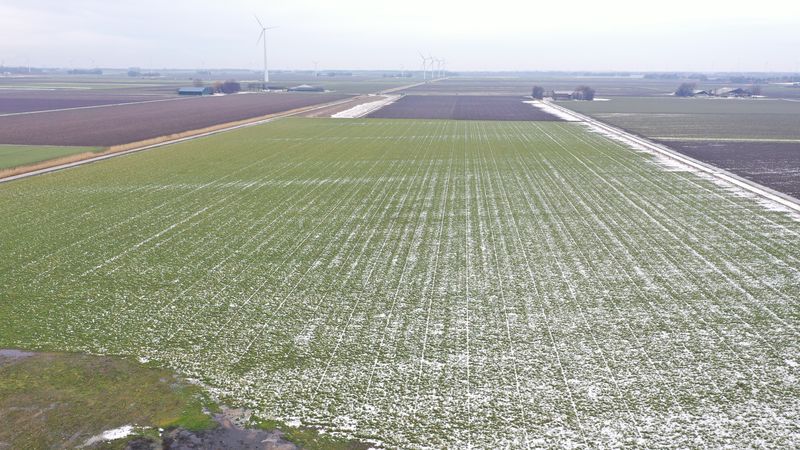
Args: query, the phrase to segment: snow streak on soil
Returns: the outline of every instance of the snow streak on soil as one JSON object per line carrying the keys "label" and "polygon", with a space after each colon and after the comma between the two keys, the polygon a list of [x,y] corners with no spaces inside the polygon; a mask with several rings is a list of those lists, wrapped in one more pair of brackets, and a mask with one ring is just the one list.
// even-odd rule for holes
{"label": "snow streak on soil", "polygon": [[357,105],[344,111],[339,112],[330,116],[333,118],[358,118],[363,117],[397,100],[401,96],[395,95],[389,95],[391,96],[386,96],[377,101],[369,102]]}
{"label": "snow streak on soil", "polygon": [[324,428],[327,432],[377,441],[390,448],[610,448],[797,447],[800,443],[800,387],[799,376],[800,223],[687,171],[663,170],[652,158],[574,123],[292,119],[0,186],[0,215],[0,348],[44,348],[131,356],[167,365],[266,416]]}
{"label": "snow streak on soil", "polygon": [[79,448],[88,447],[100,442],[121,439],[131,435],[135,428],[131,425],[126,425],[115,429],[107,430],[99,435],[90,438]]}
{"label": "snow streak on soil", "polygon": [[578,118],[575,115],[567,113],[559,109],[552,106],[548,103],[544,101],[538,100],[533,100],[531,101],[525,101],[523,102],[531,105],[547,113],[555,116],[565,121],[570,122],[577,122],[582,120]]}

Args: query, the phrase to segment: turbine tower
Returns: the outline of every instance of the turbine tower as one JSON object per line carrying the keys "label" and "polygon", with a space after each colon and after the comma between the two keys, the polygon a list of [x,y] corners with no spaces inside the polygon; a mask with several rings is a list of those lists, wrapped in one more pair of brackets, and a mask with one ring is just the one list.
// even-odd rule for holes
{"label": "turbine tower", "polygon": [[423,80],[427,80],[427,59],[420,51],[419,54],[422,60],[422,62]]}
{"label": "turbine tower", "polygon": [[266,32],[269,30],[277,28],[278,27],[265,27],[258,17],[254,15],[255,18],[261,30],[259,37],[256,43],[257,44],[263,40],[263,49],[264,71],[264,78],[263,80],[265,84],[269,82],[269,76],[267,60],[267,51]]}

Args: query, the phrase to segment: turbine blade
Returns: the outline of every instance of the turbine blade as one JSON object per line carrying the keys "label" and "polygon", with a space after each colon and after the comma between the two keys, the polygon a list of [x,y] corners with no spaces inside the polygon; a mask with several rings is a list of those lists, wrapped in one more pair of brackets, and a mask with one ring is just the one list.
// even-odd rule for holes
{"label": "turbine blade", "polygon": [[260,43],[265,34],[265,30],[262,29],[262,30],[256,42],[256,45]]}
{"label": "turbine blade", "polygon": [[254,17],[257,22],[262,29],[264,28],[263,24],[262,23],[258,17],[254,14]]}

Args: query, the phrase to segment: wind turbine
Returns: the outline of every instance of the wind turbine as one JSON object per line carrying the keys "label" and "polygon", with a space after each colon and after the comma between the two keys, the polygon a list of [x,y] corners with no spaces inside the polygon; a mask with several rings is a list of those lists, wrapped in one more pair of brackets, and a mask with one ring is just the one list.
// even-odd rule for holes
{"label": "wind turbine", "polygon": [[261,41],[263,41],[263,48],[264,70],[264,80],[263,80],[265,84],[269,82],[269,75],[267,61],[267,51],[266,32],[269,30],[277,28],[278,27],[265,27],[257,16],[253,15],[261,29],[261,32],[258,39],[256,43],[257,44]]}
{"label": "wind turbine", "polygon": [[433,80],[435,76],[435,71],[434,73],[435,68],[435,64],[436,60],[430,53],[428,59],[430,60],[430,64],[431,80]]}
{"label": "wind turbine", "polygon": [[427,80],[427,59],[420,51],[419,54],[422,60],[423,76],[423,80]]}
{"label": "wind turbine", "polygon": [[313,61],[314,67],[314,73],[315,77],[319,77],[319,73],[318,69],[319,63],[318,61]]}

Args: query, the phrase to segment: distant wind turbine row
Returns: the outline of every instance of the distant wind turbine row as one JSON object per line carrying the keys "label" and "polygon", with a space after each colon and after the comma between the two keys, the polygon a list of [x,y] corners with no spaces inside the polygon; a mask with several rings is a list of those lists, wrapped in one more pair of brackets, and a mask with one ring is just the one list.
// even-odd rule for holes
{"label": "distant wind turbine row", "polygon": [[445,67],[446,62],[444,58],[435,58],[429,54],[428,58],[419,52],[422,62],[423,79],[425,80],[444,77]]}
{"label": "distant wind turbine row", "polygon": [[[446,62],[444,58],[435,58],[430,55],[426,57],[419,51],[422,62],[423,80],[439,78],[443,77],[446,72],[445,66]],[[260,31],[256,44],[263,43],[263,59],[264,69],[263,80],[265,84],[269,82],[269,76],[267,50],[267,31],[277,28],[276,26],[267,27],[262,23],[258,16],[254,14],[255,20],[257,21]],[[315,70],[314,71],[316,76],[319,76],[318,69],[318,62],[314,61]]]}

